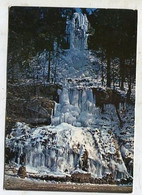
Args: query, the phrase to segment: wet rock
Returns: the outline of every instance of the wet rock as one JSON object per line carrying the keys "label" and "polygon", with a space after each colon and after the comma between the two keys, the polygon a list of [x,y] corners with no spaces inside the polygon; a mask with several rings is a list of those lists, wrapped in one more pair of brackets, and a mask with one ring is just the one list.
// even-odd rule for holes
{"label": "wet rock", "polygon": [[91,178],[91,173],[86,173],[75,172],[71,175],[71,179],[73,182],[84,183],[89,183]]}
{"label": "wet rock", "polygon": [[24,122],[28,123],[35,126],[42,124],[49,125],[51,122],[51,116],[52,110],[54,107],[54,101],[58,102],[59,100],[59,96],[57,92],[59,88],[61,90],[61,86],[55,84],[45,85],[39,84],[41,85],[29,85],[25,83],[26,84],[20,85],[15,85],[9,84],[7,88],[7,106],[6,110],[7,114],[6,121],[6,134],[9,134],[17,121]]}
{"label": "wet rock", "polygon": [[11,162],[14,158],[16,154],[14,153],[16,152],[11,151],[10,148],[6,147],[5,150],[5,163],[10,163],[10,160]]}
{"label": "wet rock", "polygon": [[19,177],[24,179],[27,175],[26,170],[27,169],[23,166],[21,166],[18,171],[18,175]]}
{"label": "wet rock", "polygon": [[71,176],[66,175],[66,182],[71,181]]}
{"label": "wet rock", "polygon": [[122,185],[127,184],[128,184],[128,183],[127,179],[121,179],[121,182],[120,182]]}
{"label": "wet rock", "polygon": [[85,149],[84,153],[82,157],[82,170],[86,171],[88,168],[88,151]]}
{"label": "wet rock", "polygon": [[33,125],[44,124],[49,125],[51,122],[51,114],[54,107],[54,102],[48,99],[48,98],[39,97],[35,97],[31,99],[27,104],[25,108],[26,118],[27,122]]}
{"label": "wet rock", "polygon": [[121,93],[120,93],[116,90],[114,90],[110,88],[103,89],[101,88],[93,88],[93,92],[96,97],[96,106],[100,107],[102,110],[103,112],[104,110],[104,105],[109,104],[114,104],[118,109],[119,105],[120,102],[123,103],[126,101],[126,97],[123,97]]}

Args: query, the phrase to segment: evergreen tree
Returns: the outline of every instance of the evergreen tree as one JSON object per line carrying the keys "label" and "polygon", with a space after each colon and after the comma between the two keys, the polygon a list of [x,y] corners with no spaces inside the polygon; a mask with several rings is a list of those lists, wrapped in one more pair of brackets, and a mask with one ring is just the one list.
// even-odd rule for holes
{"label": "evergreen tree", "polygon": [[114,76],[113,73],[114,66],[111,66],[112,59],[119,58],[119,67],[120,73],[119,77],[120,81],[120,86],[122,90],[124,87],[125,77],[127,77],[126,71],[125,62],[128,59],[133,59],[135,62],[136,54],[136,41],[137,19],[137,12],[133,10],[121,10],[97,9],[99,10],[95,10],[93,14],[88,16],[90,22],[93,29],[93,33],[89,38],[88,44],[89,42],[89,48],[93,50],[100,55],[101,54],[107,61],[107,76],[106,74],[107,82],[107,87],[110,87]]}

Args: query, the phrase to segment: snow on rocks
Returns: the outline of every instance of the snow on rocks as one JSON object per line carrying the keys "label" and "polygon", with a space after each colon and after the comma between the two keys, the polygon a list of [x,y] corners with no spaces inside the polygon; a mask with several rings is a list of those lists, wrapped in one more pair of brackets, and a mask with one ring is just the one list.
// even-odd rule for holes
{"label": "snow on rocks", "polygon": [[[86,16],[81,13],[75,13],[71,21],[67,21],[67,27],[70,33],[70,49],[65,51],[62,55],[59,56],[58,61],[56,80],[62,85],[62,89],[58,89],[59,103],[55,103],[51,118],[51,125],[32,128],[27,124],[20,122],[16,123],[16,127],[12,129],[11,134],[6,137],[6,145],[13,154],[12,160],[19,165],[24,165],[27,171],[37,174],[58,177],[69,174],[78,174],[80,180],[80,175],[87,172],[89,178],[90,176],[101,179],[107,175],[109,175],[112,180],[125,179],[132,175],[133,143],[134,128],[133,107],[129,105],[127,105],[125,101],[116,102],[122,95],[125,100],[126,93],[122,94],[119,90],[119,98],[116,93],[115,99],[111,89],[106,89],[103,87],[99,87],[101,80],[96,74],[95,77],[92,63],[100,64],[99,59],[92,57],[90,52],[85,50],[87,47],[87,38],[88,22]],[[47,70],[47,55],[45,50],[39,57],[42,66],[44,62],[44,69]],[[118,117],[116,111],[116,107],[115,103],[118,103],[119,110],[121,118],[123,118],[123,127],[120,127]],[[123,111],[127,109],[127,113]],[[42,70],[39,75],[42,75]]]}
{"label": "snow on rocks", "polygon": [[[30,166],[31,167],[39,172],[37,173],[43,173],[43,171],[49,174],[51,172],[55,173],[58,172],[61,174],[71,174],[71,172],[77,169],[84,170],[91,173],[95,177],[103,177],[107,171],[112,172],[115,176],[116,172],[123,172],[123,176],[124,178],[128,176],[127,170],[123,162],[120,151],[119,156],[116,160],[116,152],[117,148],[115,143],[113,140],[113,135],[106,132],[101,131],[98,129],[92,130],[91,128],[79,127],[75,127],[71,125],[66,123],[62,123],[56,126],[46,126],[34,128],[29,128],[29,126],[24,123],[18,123],[16,128],[12,132],[9,137],[6,138],[6,144],[14,151],[17,156],[14,156],[12,160],[19,164],[20,164],[22,155],[25,154],[25,165],[28,171]],[[19,128],[23,129],[27,127],[28,131],[19,132]],[[86,165],[84,160],[85,156],[85,152],[87,154]],[[15,146],[15,139],[14,135],[18,135],[16,137],[17,142]],[[84,169],[83,166],[87,166]],[[107,139],[107,144],[105,143]],[[16,134],[13,133],[16,132]]]}

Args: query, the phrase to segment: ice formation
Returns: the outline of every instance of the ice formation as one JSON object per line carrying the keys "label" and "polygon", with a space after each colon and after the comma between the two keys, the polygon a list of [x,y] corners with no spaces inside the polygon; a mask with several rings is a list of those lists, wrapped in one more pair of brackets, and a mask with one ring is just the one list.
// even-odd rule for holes
{"label": "ice formation", "polygon": [[[67,123],[62,123],[57,126],[45,126],[31,129],[28,125],[19,122],[16,128],[12,132],[10,141],[7,137],[7,146],[12,146],[11,151],[15,152],[15,157],[14,161],[19,164],[24,164],[24,160],[26,163],[27,170],[32,167],[32,169],[48,174],[52,172],[64,175],[65,174],[71,174],[74,170],[78,169],[86,171],[91,173],[92,177],[101,178],[109,173],[113,174],[114,179],[125,178],[129,176],[121,155],[122,154],[118,151],[119,158],[115,156],[117,148],[112,135],[108,135],[107,130],[91,129],[92,128],[75,127]],[[87,161],[85,166],[83,157],[86,151],[88,156]],[[24,154],[25,158],[22,162],[23,156]]]}
{"label": "ice formation", "polygon": [[95,122],[95,115],[96,117],[98,113],[98,109],[95,106],[95,96],[91,88],[72,88],[66,89],[68,88],[63,88],[63,89],[60,93],[60,103],[58,104],[56,103],[54,111],[54,115],[52,118],[52,123],[53,125],[57,125],[63,122],[70,124],[74,126],[84,126],[86,127],[94,124]]}
{"label": "ice formation", "polygon": [[70,49],[74,49],[75,48],[81,50],[87,49],[87,41],[88,33],[87,35],[88,29],[88,20],[86,14],[78,13],[74,13],[72,20],[67,20],[67,26],[66,30],[67,34],[69,34]]}
{"label": "ice formation", "polygon": [[[70,174],[77,169],[86,171],[91,173],[94,178],[101,178],[107,174],[112,174],[113,178],[116,179],[126,178],[132,175],[132,168],[128,164],[127,168],[123,160],[128,157],[133,158],[133,149],[131,150],[133,143],[133,139],[130,140],[133,134],[133,128],[129,128],[125,124],[123,128],[124,134],[127,127],[130,136],[120,135],[118,121],[114,105],[108,104],[105,108],[106,112],[102,114],[100,108],[96,106],[96,96],[93,92],[93,88],[96,87],[95,82],[91,77],[90,68],[88,60],[87,42],[88,22],[86,15],[81,13],[74,13],[72,20],[67,20],[67,33],[69,34],[70,48],[60,59],[60,67],[57,67],[58,78],[58,82],[62,84],[62,90],[58,90],[59,98],[59,103],[55,102],[55,106],[51,120],[52,122],[50,126],[45,126],[33,128],[30,128],[27,124],[18,122],[16,127],[12,131],[9,137],[6,138],[6,144],[11,150],[11,152],[15,152],[15,158],[12,160],[19,164],[25,164],[28,170],[31,168],[41,173],[46,172],[46,174]],[[119,135],[122,141],[127,136],[127,141],[119,147],[118,141],[115,137]],[[44,64],[47,62],[43,60],[42,56],[46,57],[46,52],[45,52],[37,58]],[[124,117],[127,123],[131,116],[129,112],[128,115]]]}

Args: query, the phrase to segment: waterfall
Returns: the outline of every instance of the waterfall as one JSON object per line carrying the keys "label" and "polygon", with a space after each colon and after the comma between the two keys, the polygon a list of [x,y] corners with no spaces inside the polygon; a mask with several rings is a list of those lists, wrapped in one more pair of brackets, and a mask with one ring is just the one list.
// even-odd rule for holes
{"label": "waterfall", "polygon": [[61,92],[58,105],[57,103],[54,109],[54,115],[52,118],[52,125],[58,125],[63,122],[70,124],[74,126],[88,126],[94,123],[95,117],[94,115],[96,110],[95,102],[95,98],[93,92],[91,88],[83,88],[79,89],[75,88],[63,88],[62,92]]}
{"label": "waterfall", "polygon": [[[10,136],[12,138],[7,138],[7,146],[11,147],[11,149],[17,152],[17,157],[13,160],[19,164],[24,164],[27,168],[31,167],[41,173],[46,172],[47,175],[49,172],[64,174],[68,173],[69,174],[76,169],[83,170],[91,173],[94,178],[103,178],[107,173],[112,174],[114,179],[127,178],[129,174],[128,173],[124,163],[120,151],[116,155],[117,146],[113,133],[107,133],[110,126],[100,129],[104,125],[99,126],[98,121],[99,119],[101,125],[103,121],[99,117],[100,109],[97,108],[95,104],[95,97],[92,88],[87,87],[77,88],[65,87],[59,91],[59,103],[55,103],[54,111],[52,117],[52,125],[47,126],[31,128],[24,123],[17,123],[17,127],[12,132]],[[23,153],[26,159],[22,162],[21,157],[22,159]],[[15,145],[15,138],[16,137],[17,142]],[[94,128],[95,124],[98,128]]]}
{"label": "waterfall", "polygon": [[71,20],[67,20],[67,26],[66,30],[68,35],[69,33],[70,39],[69,37],[70,43],[70,49],[75,49],[73,48],[81,50],[87,49],[87,40],[88,34],[87,36],[88,26],[88,20],[86,14],[79,13],[75,13],[74,12],[73,17]]}
{"label": "waterfall", "polygon": [[[59,99],[59,103],[55,103],[54,109],[51,115],[51,125],[39,127],[31,128],[26,123],[16,123],[16,127],[11,130],[10,138],[6,137],[6,143],[10,150],[15,152],[16,158],[12,160],[19,164],[23,164],[27,167],[31,167],[34,169],[38,169],[39,173],[43,170],[48,174],[49,173],[71,174],[76,169],[84,170],[91,173],[94,178],[102,178],[107,174],[112,174],[113,178],[118,179],[123,178],[127,178],[128,174],[127,170],[120,152],[119,152],[112,129],[118,128],[116,120],[117,116],[115,116],[115,108],[112,104],[107,106],[109,111],[105,113],[101,113],[101,109],[96,106],[96,94],[93,93],[93,89],[91,81],[87,78],[85,70],[86,58],[88,23],[86,15],[81,13],[74,13],[72,19],[67,21],[67,32],[70,37],[70,48],[65,59],[68,63],[65,68],[60,67],[60,71],[56,70],[62,75],[61,79],[62,89],[58,90]],[[73,76],[71,77],[72,83],[70,83],[68,79],[64,78],[65,71],[68,67],[69,72],[66,76],[69,78],[69,73]],[[21,156],[25,156],[25,160],[21,161]],[[111,122],[110,115],[113,120]],[[125,150],[122,147],[121,150]]]}

